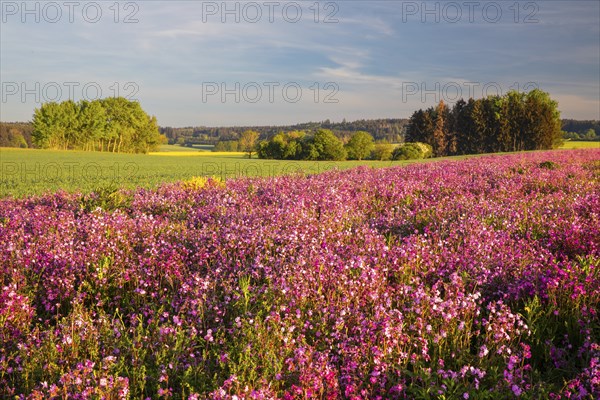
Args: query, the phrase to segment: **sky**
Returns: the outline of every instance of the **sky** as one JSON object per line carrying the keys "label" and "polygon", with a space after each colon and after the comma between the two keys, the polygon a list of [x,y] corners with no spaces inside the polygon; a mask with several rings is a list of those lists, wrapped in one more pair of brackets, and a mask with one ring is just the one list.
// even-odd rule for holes
{"label": "sky", "polygon": [[451,104],[459,98],[479,98],[515,89],[525,91],[540,87],[559,103],[562,118],[600,119],[600,1],[455,1],[230,1],[0,1],[0,78],[1,88],[0,121],[28,121],[36,107],[47,101],[81,100],[118,95],[139,101],[146,112],[156,116],[161,127],[278,125],[327,120],[335,121],[377,118],[408,118],[415,110],[432,106],[441,100]]}

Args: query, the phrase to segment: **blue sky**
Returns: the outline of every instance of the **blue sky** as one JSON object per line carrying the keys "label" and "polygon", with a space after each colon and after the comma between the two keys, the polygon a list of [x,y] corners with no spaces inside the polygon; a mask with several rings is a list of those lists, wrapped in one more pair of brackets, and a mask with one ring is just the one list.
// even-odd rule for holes
{"label": "blue sky", "polygon": [[105,97],[118,94],[139,100],[146,111],[157,116],[161,126],[194,126],[270,125],[325,120],[408,117],[415,109],[429,107],[441,99],[451,103],[460,95],[478,97],[514,89],[540,88],[551,93],[565,118],[600,119],[600,1],[436,1],[253,1],[122,1],[115,6],[115,1],[27,2],[1,0],[0,77],[2,88],[0,119],[4,121],[28,120],[42,101]]}

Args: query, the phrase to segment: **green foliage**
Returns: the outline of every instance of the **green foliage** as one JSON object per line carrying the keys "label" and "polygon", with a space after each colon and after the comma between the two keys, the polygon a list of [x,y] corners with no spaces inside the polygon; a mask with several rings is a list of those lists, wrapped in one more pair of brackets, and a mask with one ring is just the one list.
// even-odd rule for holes
{"label": "green foliage", "polygon": [[406,143],[393,150],[392,157],[393,160],[403,160],[418,159],[423,158],[420,148],[411,143]]}
{"label": "green foliage", "polygon": [[341,141],[330,130],[318,129],[312,137],[302,132],[295,131],[287,133],[282,132],[276,135],[268,141],[262,141],[258,146],[258,154],[259,158],[268,159],[307,160],[317,160],[340,161],[346,159],[347,153]]}
{"label": "green foliage", "polygon": [[239,144],[239,150],[246,152],[248,154],[248,158],[252,158],[252,153],[256,151],[257,141],[259,137],[259,133],[255,131],[251,130],[246,130],[240,135]]}
{"label": "green foliage", "polygon": [[405,139],[408,142],[422,142],[431,144],[433,142],[434,120],[434,108],[430,108],[424,111],[422,110],[415,111],[410,119]]}
{"label": "green foliage", "polygon": [[0,122],[0,147],[10,147],[25,148],[32,147],[32,134],[33,128],[31,123],[14,123]]}
{"label": "green foliage", "polygon": [[79,150],[91,150],[134,153],[146,153],[158,148],[160,144],[164,143],[164,139],[159,132],[156,118],[148,116],[143,110],[138,102],[130,101],[121,97],[88,101],[83,100],[75,104],[72,100],[59,103],[52,102],[43,104],[40,108],[35,110],[32,123],[33,127],[32,138],[37,147],[48,149]]}
{"label": "green foliage", "polygon": [[556,163],[551,161],[544,161],[539,164],[539,167],[543,169],[547,169],[552,170],[556,169],[560,166]]}
{"label": "green foliage", "polygon": [[361,131],[357,131],[351,138],[349,142],[345,145],[348,155],[349,159],[361,160],[366,158],[370,155],[374,148],[374,140],[372,136],[367,132]]}
{"label": "green foliage", "polygon": [[280,132],[268,141],[262,141],[258,146],[258,150],[257,150],[259,158],[268,159],[274,159],[297,160],[302,159],[305,139],[306,136],[304,132],[298,131],[286,132],[288,133]]}
{"label": "green foliage", "polygon": [[[598,276],[600,260],[592,256],[586,257],[579,256],[578,261],[580,268],[569,270],[570,287],[553,286],[549,288],[546,299],[535,296],[524,301],[520,312],[532,332],[527,342],[531,343],[532,363],[533,368],[541,374],[541,380],[561,385],[566,381],[574,378],[580,370],[588,365],[591,354],[586,354],[580,357],[569,349],[574,348],[584,348],[586,339],[580,328],[583,324],[591,322],[594,318],[594,312],[590,313],[590,308],[598,303],[598,297],[594,296],[593,286]],[[580,296],[573,296],[574,287],[586,295]],[[600,328],[596,323],[596,329],[587,333],[595,336]],[[553,365],[561,367],[557,368],[549,368]]]}
{"label": "green foliage", "polygon": [[[491,96],[481,99],[459,100],[450,111],[442,102],[435,109],[431,107],[425,111],[419,110],[413,113],[408,126],[406,140],[410,142],[420,141],[431,145],[436,156],[550,149],[561,147],[563,138],[562,125],[557,102],[551,99],[548,93],[536,89],[526,93],[511,91],[503,96]],[[589,132],[590,139],[596,132]]]}
{"label": "green foliage", "polygon": [[582,139],[587,140],[595,140],[597,139],[599,135],[597,135],[595,130],[590,128],[586,132],[583,136]]}
{"label": "green foliage", "polygon": [[392,160],[414,160],[428,158],[432,156],[432,147],[424,143],[416,142],[418,143],[405,143],[399,146],[393,151],[392,156]]}
{"label": "green foliage", "polygon": [[574,132],[563,132],[563,138],[569,140],[581,140],[581,136],[578,133]]}
{"label": "green foliage", "polygon": [[580,136],[584,136],[590,129],[595,132],[596,136],[600,136],[600,121],[594,120],[583,120],[564,119],[562,122],[562,129],[566,132],[571,132],[579,134]]}
{"label": "green foliage", "polygon": [[185,143],[190,146],[194,145],[205,144],[215,145],[220,140],[237,140],[240,132],[250,129],[259,132],[261,137],[272,137],[280,132],[289,132],[296,131],[313,132],[319,129],[328,129],[332,131],[340,138],[344,140],[348,139],[355,133],[359,131],[369,132],[377,140],[386,140],[392,143],[398,142],[402,140],[405,127],[408,121],[407,119],[389,119],[367,119],[352,121],[333,122],[328,120],[317,122],[311,122],[282,126],[234,126],[208,127],[204,126],[175,128],[171,127],[161,127],[161,132],[168,138],[169,144]]}
{"label": "green foliage", "polygon": [[97,187],[94,191],[81,197],[80,202],[80,206],[83,211],[89,212],[99,208],[103,210],[110,211],[127,208],[131,205],[132,199],[131,195],[120,189],[117,185],[111,184],[112,185],[101,186]]}
{"label": "green foliage", "polygon": [[239,142],[236,140],[220,140],[215,146],[212,151],[215,152],[238,152],[239,150]]}
{"label": "green foliage", "polygon": [[24,137],[21,131],[15,128],[11,128],[6,132],[7,133],[0,138],[0,147],[8,147],[27,148],[28,146],[27,142]]}
{"label": "green foliage", "polygon": [[347,153],[341,141],[334,135],[332,131],[325,129],[319,129],[309,141],[309,145],[313,146],[315,153],[311,153],[310,159],[333,161],[338,161],[346,159]]}
{"label": "green foliage", "polygon": [[429,158],[433,157],[433,150],[431,146],[425,143],[419,142],[413,143],[413,144],[419,147],[423,156],[422,158],[426,159]]}
{"label": "green foliage", "polygon": [[449,117],[449,108],[441,100],[436,109],[435,127],[433,133],[433,141],[432,145],[434,156],[438,157],[449,155],[449,141],[450,143],[449,131],[447,122]]}
{"label": "green foliage", "polygon": [[375,144],[374,148],[371,154],[371,159],[376,160],[383,161],[387,161],[392,159],[393,146],[387,142],[381,142]]}

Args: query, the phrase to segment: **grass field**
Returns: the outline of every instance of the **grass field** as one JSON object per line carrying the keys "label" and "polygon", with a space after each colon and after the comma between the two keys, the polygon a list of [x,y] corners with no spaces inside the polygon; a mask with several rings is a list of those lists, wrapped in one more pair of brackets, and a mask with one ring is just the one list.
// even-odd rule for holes
{"label": "grass field", "polygon": [[19,197],[51,191],[64,190],[69,192],[78,191],[86,192],[105,187],[154,187],[161,183],[188,179],[195,176],[215,176],[225,179],[243,176],[271,176],[296,173],[313,174],[336,168],[345,169],[361,165],[380,167],[403,164],[408,162],[349,161],[339,162],[289,161],[248,159],[241,153],[218,153],[181,148],[174,152],[172,147],[168,151],[146,155],[69,151],[59,151],[5,148],[0,149],[0,197],[11,196]]}
{"label": "grass field", "polygon": [[[332,162],[270,160],[249,159],[242,153],[210,152],[209,147],[199,148],[189,148],[178,146],[161,146],[161,151],[145,155],[71,151],[62,151],[4,148],[0,149],[0,197],[12,196],[19,197],[59,190],[88,192],[101,188],[124,187],[128,188],[143,187],[150,188],[162,183],[189,179],[195,176],[215,176],[224,179],[246,176],[272,176],[297,173],[314,174],[333,169],[347,169],[362,165],[381,167],[410,164],[416,162],[429,162],[433,160],[401,161],[354,161]],[[563,149],[595,148],[599,146],[598,142],[567,142]],[[457,160],[475,156],[445,157],[445,159]]]}

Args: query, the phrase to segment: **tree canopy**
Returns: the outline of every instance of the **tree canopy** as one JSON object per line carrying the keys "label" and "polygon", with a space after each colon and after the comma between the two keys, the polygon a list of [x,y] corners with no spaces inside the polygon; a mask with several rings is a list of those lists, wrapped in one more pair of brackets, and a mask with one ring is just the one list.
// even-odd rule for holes
{"label": "tree canopy", "polygon": [[33,128],[32,138],[35,145],[40,148],[90,150],[135,153],[146,153],[155,149],[166,140],[159,132],[156,118],[145,113],[138,102],[128,100],[121,97],[115,97],[90,101],[83,100],[76,103],[70,100],[59,103],[53,102],[43,104],[34,111],[32,124]]}
{"label": "tree canopy", "polygon": [[283,132],[279,133],[269,140],[265,140],[259,143],[258,148],[258,154],[260,158],[298,160],[320,160],[337,161],[346,159],[347,153],[342,142],[334,135],[332,131],[325,129],[318,129],[312,134],[307,134],[303,131]]}
{"label": "tree canopy", "polygon": [[406,142],[423,142],[432,146],[435,156],[549,149],[558,147],[562,142],[561,120],[557,102],[551,99],[548,93],[536,89],[526,93],[511,91],[503,96],[492,96],[482,99],[458,100],[451,110],[442,102],[435,108],[431,107],[425,111],[419,110],[414,113],[409,122],[406,137]]}
{"label": "tree canopy", "polygon": [[349,159],[354,159],[359,160],[366,159],[370,155],[374,148],[374,139],[372,135],[367,132],[363,131],[359,131],[354,133],[345,147],[347,151]]}
{"label": "tree canopy", "polygon": [[257,141],[259,137],[259,133],[255,131],[251,130],[246,130],[241,134],[239,139],[238,146],[239,150],[247,153],[249,158],[251,158],[252,154],[256,149]]}

